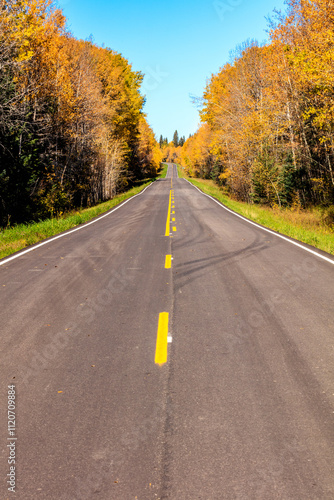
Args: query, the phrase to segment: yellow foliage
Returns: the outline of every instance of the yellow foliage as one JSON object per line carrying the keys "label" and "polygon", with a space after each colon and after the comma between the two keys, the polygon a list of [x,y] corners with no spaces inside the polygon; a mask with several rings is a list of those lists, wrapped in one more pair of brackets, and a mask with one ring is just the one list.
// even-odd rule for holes
{"label": "yellow foliage", "polygon": [[148,124],[144,116],[142,116],[139,123],[139,139],[138,154],[141,165],[141,168],[144,174],[154,176],[156,175],[162,161],[163,154],[156,140],[153,132],[151,128]]}
{"label": "yellow foliage", "polygon": [[[99,47],[90,41],[76,40],[67,30],[65,17],[52,0],[12,0],[4,5],[4,0],[0,0],[0,68],[4,70],[4,64],[8,65],[8,75],[14,85],[9,89],[13,94],[10,102],[13,121],[4,120],[8,129],[15,128],[19,116],[20,128],[29,131],[29,138],[43,153],[36,163],[45,161],[44,169],[33,176],[37,181],[33,191],[35,199],[39,197],[45,200],[39,203],[43,211],[50,211],[63,200],[72,199],[74,192],[79,203],[92,203],[112,197],[118,189],[123,189],[131,179],[155,174],[160,165],[162,154],[143,112],[144,99],[140,91],[143,75],[133,69],[127,60],[119,54],[109,49]],[[22,143],[25,139],[23,132],[18,132]],[[53,176],[52,183],[49,174]]]}
{"label": "yellow foliage", "polygon": [[330,193],[334,186],[334,79],[334,3],[327,0],[288,0],[289,11],[286,17],[282,16],[277,26],[271,30],[271,44],[260,47],[252,41],[238,48],[234,61],[222,67],[217,74],[212,76],[207,85],[203,97],[203,107],[200,113],[203,124],[195,135],[185,143],[182,153],[182,161],[190,175],[204,177],[213,176],[228,187],[238,197],[247,201],[252,199],[255,190],[269,202],[274,198],[280,202],[291,203],[298,190],[291,169],[307,168],[317,176],[331,179],[331,189],[328,182],[320,197],[315,188],[312,195],[325,201],[325,192]]}

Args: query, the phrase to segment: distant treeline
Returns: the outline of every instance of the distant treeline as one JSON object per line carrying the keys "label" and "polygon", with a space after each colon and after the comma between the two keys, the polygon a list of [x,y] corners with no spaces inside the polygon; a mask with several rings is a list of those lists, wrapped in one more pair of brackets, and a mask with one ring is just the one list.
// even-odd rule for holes
{"label": "distant treeline", "polygon": [[232,60],[211,77],[203,96],[201,116],[202,125],[194,136],[187,140],[181,152],[181,161],[191,175],[206,178],[213,178],[231,194],[241,200],[284,206],[331,205],[334,201],[334,2],[326,0],[287,0],[287,10],[285,14],[275,13],[271,26],[269,44],[260,47],[256,42],[249,42],[238,48]]}
{"label": "distant treeline", "polygon": [[169,144],[167,136],[165,139],[161,134],[159,141],[159,143],[162,153],[163,157],[163,161],[175,163],[179,161],[182,148],[185,143],[185,136],[179,137],[178,131],[176,129],[173,135],[173,139]]}
{"label": "distant treeline", "polygon": [[0,225],[4,226],[12,223],[38,219],[58,214],[74,207],[90,205],[110,198],[117,192],[133,184],[136,180],[155,175],[162,158],[162,153],[143,112],[144,98],[139,91],[144,75],[134,71],[126,59],[111,49],[98,47],[91,41],[76,40],[68,31],[65,17],[51,0],[0,0]]}

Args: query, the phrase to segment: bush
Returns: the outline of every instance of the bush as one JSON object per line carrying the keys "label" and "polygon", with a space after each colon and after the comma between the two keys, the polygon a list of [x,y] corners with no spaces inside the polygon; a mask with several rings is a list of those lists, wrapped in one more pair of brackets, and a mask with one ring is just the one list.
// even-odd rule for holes
{"label": "bush", "polygon": [[322,217],[324,224],[334,229],[334,205],[331,205],[324,210]]}

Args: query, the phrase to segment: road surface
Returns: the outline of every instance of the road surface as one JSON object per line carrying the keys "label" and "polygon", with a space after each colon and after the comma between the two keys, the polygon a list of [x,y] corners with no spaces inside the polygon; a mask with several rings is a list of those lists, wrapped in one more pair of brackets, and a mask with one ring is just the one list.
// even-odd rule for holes
{"label": "road surface", "polygon": [[[1,453],[1,498],[60,500],[142,500],[161,499],[184,500],[277,500],[334,499],[334,304],[334,259],[320,251],[318,256],[236,216],[177,176],[176,165],[169,165],[168,175],[103,218],[17,256],[0,261],[1,327],[0,349],[1,411],[0,423]],[[7,412],[7,387],[15,385],[15,431],[9,436]],[[15,456],[15,470],[11,471],[16,493],[8,492],[9,456]]]}

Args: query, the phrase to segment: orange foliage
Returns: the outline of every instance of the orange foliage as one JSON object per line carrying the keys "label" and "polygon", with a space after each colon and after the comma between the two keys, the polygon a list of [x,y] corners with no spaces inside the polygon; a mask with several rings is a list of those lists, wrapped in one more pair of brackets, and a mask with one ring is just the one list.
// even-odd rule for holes
{"label": "orange foliage", "polygon": [[237,197],[247,201],[260,201],[277,205],[290,204],[297,199],[299,203],[332,203],[334,199],[334,102],[334,3],[327,0],[287,0],[288,10],[286,15],[279,15],[277,24],[272,26],[270,43],[262,47],[253,41],[238,48],[235,60],[221,68],[219,72],[211,77],[203,96],[203,107],[200,114],[203,124],[198,132],[185,143],[181,159],[191,175],[215,178]]}

